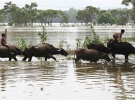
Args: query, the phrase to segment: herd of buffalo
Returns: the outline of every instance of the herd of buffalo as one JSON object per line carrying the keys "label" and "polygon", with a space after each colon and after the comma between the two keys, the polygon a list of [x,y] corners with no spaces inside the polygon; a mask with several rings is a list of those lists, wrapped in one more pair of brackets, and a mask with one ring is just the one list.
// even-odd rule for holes
{"label": "herd of buffalo", "polygon": [[10,46],[11,50],[13,53],[13,55],[10,54],[7,48],[8,47],[2,46],[0,46],[0,57],[3,58],[9,58],[9,61],[11,61],[11,59],[14,59],[16,62],[17,60],[16,56],[18,55],[22,55],[25,57],[21,60],[26,61],[28,57],[28,59],[29,63],[31,61],[33,56],[36,57],[44,57],[47,62],[47,59],[51,58],[55,60],[57,59],[52,55],[59,54],[66,56],[69,54],[63,49],[61,47],[60,49],[53,46],[53,45],[46,43],[42,43],[44,44],[30,45],[27,47],[26,47],[24,51],[21,50],[15,46],[11,45]]}
{"label": "herd of buffalo", "polygon": [[[135,48],[131,43],[127,42],[123,42],[109,41],[107,44],[107,46],[105,46],[102,44],[92,44],[94,43],[87,44],[87,49],[80,48],[76,50],[75,50],[74,54],[76,57],[75,56],[75,60],[77,63],[80,59],[85,60],[92,62],[96,62],[100,59],[104,59],[108,61],[111,61],[110,56],[109,58],[108,54],[111,54],[114,59],[116,54],[121,54],[125,56],[125,59],[128,59],[128,56],[131,54],[135,54]],[[11,45],[11,51],[15,54],[11,55],[9,52],[6,46],[0,46],[0,57],[3,58],[9,58],[9,61],[11,61],[11,59],[14,59],[16,62],[17,60],[16,56],[18,55],[22,55],[24,56],[22,60],[25,61],[28,59],[29,62],[31,62],[33,56],[36,57],[44,57],[46,61],[51,58],[55,60],[57,59],[52,55],[59,54],[65,56],[69,55],[67,54],[69,53],[62,48],[57,48],[52,45],[48,43],[42,43],[44,44],[30,45],[27,47],[26,47],[24,51],[21,50],[15,46]]]}

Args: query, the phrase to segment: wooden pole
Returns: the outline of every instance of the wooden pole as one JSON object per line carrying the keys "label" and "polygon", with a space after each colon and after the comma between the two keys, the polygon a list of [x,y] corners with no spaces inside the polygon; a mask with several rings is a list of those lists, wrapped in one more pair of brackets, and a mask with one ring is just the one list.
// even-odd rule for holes
{"label": "wooden pole", "polygon": [[7,29],[5,29],[5,38],[7,42]]}

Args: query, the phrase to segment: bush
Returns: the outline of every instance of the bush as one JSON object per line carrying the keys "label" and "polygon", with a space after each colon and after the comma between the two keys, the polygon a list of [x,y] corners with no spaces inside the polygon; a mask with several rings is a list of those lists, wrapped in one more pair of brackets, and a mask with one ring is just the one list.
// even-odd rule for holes
{"label": "bush", "polygon": [[10,26],[14,25],[13,24],[13,22],[11,21],[7,24]]}
{"label": "bush", "polygon": [[83,47],[84,47],[88,46],[86,45],[90,43],[99,44],[103,44],[102,40],[100,39],[99,35],[97,35],[93,26],[91,24],[91,29],[93,36],[93,38],[91,40],[87,35],[83,43]]}
{"label": "bush", "polygon": [[44,43],[47,39],[47,32],[44,26],[43,28],[43,32],[38,32],[38,35],[40,39],[40,43]]}
{"label": "bush", "polygon": [[22,38],[17,38],[16,47],[17,47],[22,50],[24,50],[25,49],[27,45],[26,44],[26,39],[25,41],[24,37],[20,37]]}

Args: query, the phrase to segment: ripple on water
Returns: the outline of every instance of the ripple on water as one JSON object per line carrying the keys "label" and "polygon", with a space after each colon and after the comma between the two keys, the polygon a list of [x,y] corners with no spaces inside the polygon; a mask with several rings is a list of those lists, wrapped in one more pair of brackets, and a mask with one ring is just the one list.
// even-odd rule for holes
{"label": "ripple on water", "polygon": [[[94,100],[100,100],[101,96],[104,100],[107,99],[121,99],[125,98],[130,99],[134,99],[135,97],[133,94],[135,94],[134,71],[134,63],[131,62],[134,60],[130,60],[130,62],[125,64],[126,63],[122,62],[118,59],[117,58],[116,62],[105,63],[101,61],[97,63],[91,63],[83,61],[83,62],[77,64],[73,64],[72,61],[60,60],[56,62],[52,60],[50,60],[41,64],[41,61],[39,60],[34,61],[30,62],[25,62],[21,61],[15,62],[2,61],[1,63],[0,70],[0,83],[1,81],[0,88],[1,89],[0,93],[5,100],[25,99],[27,99],[26,98],[35,100],[36,99],[51,99],[64,100],[64,98],[70,99],[70,100],[74,99],[75,100],[88,99],[90,98]],[[7,95],[11,96],[13,97],[7,97]],[[108,97],[105,96],[107,95]]]}

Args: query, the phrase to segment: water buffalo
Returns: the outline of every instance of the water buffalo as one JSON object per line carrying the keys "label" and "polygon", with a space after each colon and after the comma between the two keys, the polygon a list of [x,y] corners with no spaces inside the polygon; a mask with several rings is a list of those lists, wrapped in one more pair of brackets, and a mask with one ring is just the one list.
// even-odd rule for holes
{"label": "water buffalo", "polygon": [[103,53],[100,52],[95,49],[85,49],[82,48],[75,50],[75,53],[76,57],[75,62],[78,62],[80,59],[85,60],[92,62],[96,62],[100,59],[104,59],[108,61],[112,61],[111,60],[107,54]]}
{"label": "water buffalo", "polygon": [[111,49],[113,58],[115,58],[116,53],[117,54],[121,54],[125,56],[125,59],[128,59],[128,56],[131,54],[135,54],[135,49],[130,43],[126,42],[121,42],[111,41],[107,43],[107,47]]}
{"label": "water buffalo", "polygon": [[23,53],[24,52],[15,46],[11,45],[10,44],[11,51],[14,53],[12,55],[10,54],[7,48],[8,47],[2,46],[0,46],[0,57],[3,58],[9,58],[9,61],[13,60],[12,59],[12,58],[16,61],[18,61],[16,57],[18,55],[22,55]]}
{"label": "water buffalo", "polygon": [[87,44],[87,48],[90,49],[95,49],[99,51],[100,52],[107,53],[108,55],[111,51],[111,49],[106,47],[102,44],[98,44],[91,43]]}
{"label": "water buffalo", "polygon": [[21,60],[26,61],[27,57],[29,62],[31,61],[33,56],[36,57],[44,57],[46,62],[47,60],[47,59],[51,58],[55,60],[57,59],[52,55],[59,54],[66,56],[69,54],[62,48],[57,48],[52,45],[48,43],[42,43],[44,44],[31,45],[27,47],[24,51],[24,58]]}

